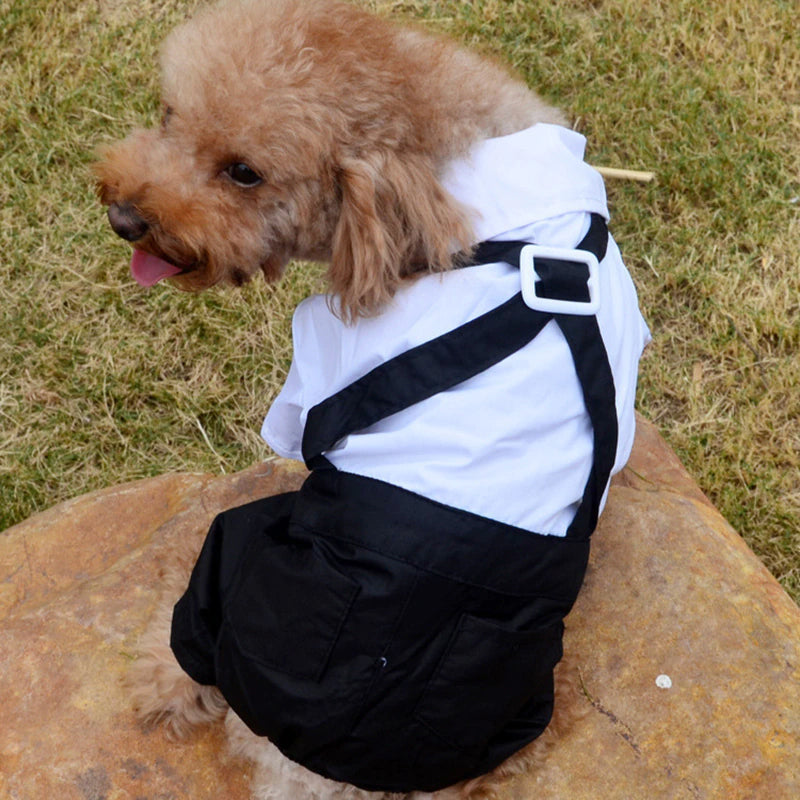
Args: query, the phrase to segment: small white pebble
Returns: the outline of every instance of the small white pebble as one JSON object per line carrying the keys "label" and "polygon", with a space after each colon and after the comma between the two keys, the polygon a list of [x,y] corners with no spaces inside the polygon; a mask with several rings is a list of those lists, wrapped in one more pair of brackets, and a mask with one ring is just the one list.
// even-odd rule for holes
{"label": "small white pebble", "polygon": [[655,682],[657,686],[662,689],[670,689],[672,686],[672,681],[670,677],[665,674],[661,674],[656,678]]}

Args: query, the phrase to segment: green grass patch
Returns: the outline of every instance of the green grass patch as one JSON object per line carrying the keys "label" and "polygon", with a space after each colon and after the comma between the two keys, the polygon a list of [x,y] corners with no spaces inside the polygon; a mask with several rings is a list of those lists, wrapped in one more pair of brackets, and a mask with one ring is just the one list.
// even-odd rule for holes
{"label": "green grass patch", "polygon": [[[800,202],[800,52],[795,3],[775,0],[722,0],[718,3],[546,0],[370,0],[366,5],[447,33],[511,64],[541,93],[567,110],[589,140],[588,158],[594,164],[656,170],[655,184],[609,183],[614,230],[640,292],[641,303],[656,338],[642,364],[639,406],[660,428],[706,493],[796,599],[800,599],[800,459]],[[291,356],[290,319],[297,300],[321,287],[319,268],[296,265],[283,284],[187,296],[162,286],[145,293],[127,275],[128,248],[113,236],[95,199],[88,168],[98,144],[120,137],[134,124],[153,121],[158,113],[157,48],[165,33],[198,3],[156,0],[132,6],[119,0],[0,0],[0,497],[0,530],[66,498],[107,485],[173,470],[231,472],[270,454],[257,435],[261,419],[285,376]]]}

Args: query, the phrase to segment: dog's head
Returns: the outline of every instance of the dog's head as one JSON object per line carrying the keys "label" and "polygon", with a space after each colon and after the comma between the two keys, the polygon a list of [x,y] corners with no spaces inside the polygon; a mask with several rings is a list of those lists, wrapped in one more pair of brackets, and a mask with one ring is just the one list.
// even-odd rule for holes
{"label": "dog's head", "polygon": [[439,184],[438,169],[456,151],[463,152],[477,133],[459,133],[459,123],[447,118],[447,99],[437,111],[437,97],[458,94],[457,86],[436,87],[435,64],[452,66],[453,45],[401,29],[345,3],[314,0],[246,0],[208,9],[170,34],[162,50],[163,116],[160,128],[134,131],[127,139],[106,148],[94,170],[112,228],[135,247],[131,271],[146,285],[168,277],[185,289],[201,289],[222,282],[240,285],[259,272],[276,281],[290,257],[330,262],[329,280],[346,316],[374,312],[404,277],[422,268],[446,268],[454,251],[470,247],[470,226],[464,212]]}

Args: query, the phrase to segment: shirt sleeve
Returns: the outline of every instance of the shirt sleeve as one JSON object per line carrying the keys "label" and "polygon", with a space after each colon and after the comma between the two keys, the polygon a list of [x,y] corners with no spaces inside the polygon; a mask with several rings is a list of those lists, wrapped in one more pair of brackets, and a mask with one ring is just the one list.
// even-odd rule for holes
{"label": "shirt sleeve", "polygon": [[339,366],[337,325],[342,325],[333,315],[324,296],[316,295],[303,300],[297,307],[292,322],[293,358],[285,383],[266,415],[260,434],[274,451],[283,457],[302,461],[302,438],[308,413],[311,408],[325,398],[336,385]]}
{"label": "shirt sleeve", "polygon": [[301,449],[304,424],[303,384],[296,360],[293,359],[285,384],[266,415],[261,430],[261,436],[274,451],[282,457],[302,461]]}

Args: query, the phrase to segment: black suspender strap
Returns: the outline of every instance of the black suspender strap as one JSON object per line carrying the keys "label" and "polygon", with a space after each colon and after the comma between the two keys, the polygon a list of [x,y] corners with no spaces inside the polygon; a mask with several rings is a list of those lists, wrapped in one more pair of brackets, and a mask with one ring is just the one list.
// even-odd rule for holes
{"label": "black suspender strap", "polygon": [[[447,333],[396,356],[312,408],[309,412],[303,436],[302,452],[308,468],[331,467],[322,454],[347,435],[365,429],[389,416],[461,383],[509,356],[533,340],[549,321],[555,320],[563,332],[572,353],[594,434],[594,455],[592,469],[577,513],[567,535],[589,536],[596,525],[600,501],[616,456],[617,424],[613,378],[596,317],[547,313],[533,310],[526,305],[520,293],[491,311]],[[518,265],[520,252],[526,242],[491,242],[478,245],[472,264],[502,261]],[[606,250],[607,232],[604,218],[593,214],[590,230],[576,249],[591,250],[601,262]],[[567,292],[565,299],[580,299],[582,281],[585,286],[586,276],[576,271]],[[548,291],[558,292],[561,276],[556,276]],[[548,272],[537,260],[537,273]],[[565,262],[560,261],[557,268],[563,272]]]}
{"label": "black suspender strap", "polygon": [[380,365],[310,410],[304,431],[302,446],[303,457],[308,467],[325,466],[317,457],[347,435],[366,428],[395,413],[455,386],[476,375],[520,349],[534,338],[553,316],[530,311],[518,293],[508,301],[477,318],[445,334],[411,349]]}
{"label": "black suspender strap", "polygon": [[[477,245],[471,258],[463,266],[494,263],[502,261],[515,265],[519,263],[519,256],[522,249],[529,242],[517,241],[486,241]],[[591,214],[590,229],[575,249],[582,250],[587,250],[595,255],[601,262],[606,255],[608,236],[607,226],[602,216],[598,214]]]}
{"label": "black suspender strap", "polygon": [[616,457],[618,434],[618,425],[613,377],[596,316],[579,316],[557,315],[555,319],[568,343],[582,389],[584,400],[593,428],[593,463],[580,505],[566,535],[587,536],[594,531],[598,520],[600,502],[611,473]]}

